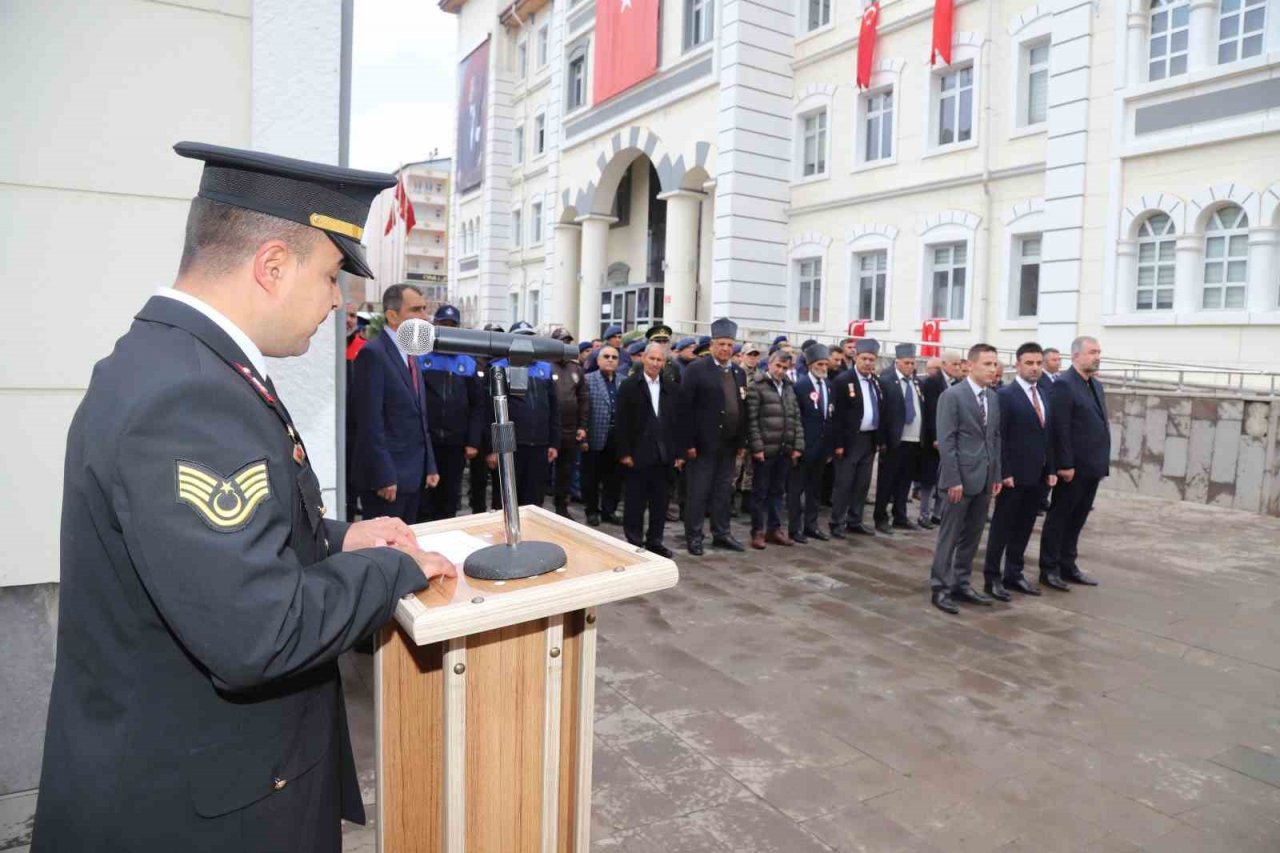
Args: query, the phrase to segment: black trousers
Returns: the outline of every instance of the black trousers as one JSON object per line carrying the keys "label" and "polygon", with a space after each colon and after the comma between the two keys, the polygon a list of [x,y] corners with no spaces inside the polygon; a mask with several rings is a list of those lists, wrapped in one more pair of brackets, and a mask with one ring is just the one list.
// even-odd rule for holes
{"label": "black trousers", "polygon": [[1053,499],[1043,527],[1040,546],[1039,568],[1042,573],[1056,573],[1060,576],[1077,572],[1078,541],[1094,502],[1100,479],[1076,477],[1069,483],[1060,479],[1053,490]]}
{"label": "black trousers", "polygon": [[802,459],[791,469],[788,488],[788,522],[789,532],[792,537],[805,531],[816,529],[820,511],[820,498],[825,473],[831,466],[820,456],[814,460],[807,462]]}
{"label": "black trousers", "polygon": [[732,447],[719,447],[699,454],[697,458],[686,462],[687,501],[684,518],[686,536],[690,542],[703,540],[703,521],[709,511],[713,538],[727,537],[730,533],[730,501],[736,458],[736,449]]}
{"label": "black trousers", "polygon": [[426,490],[420,503],[418,514],[418,521],[431,521],[456,517],[459,508],[463,475],[466,468],[465,450],[462,446],[443,446],[434,446],[434,453],[440,480],[436,487]]}
{"label": "black trousers", "polygon": [[[668,475],[669,467],[661,464],[625,469],[625,499],[623,525],[627,541],[635,545],[652,546],[662,544],[669,501]],[[644,526],[644,516],[647,509],[648,515],[647,532]]]}
{"label": "black trousers", "polygon": [[984,575],[987,582],[999,580],[1007,584],[1023,578],[1025,551],[1032,533],[1043,493],[1043,483],[1033,483],[1003,489],[997,498],[988,536],[984,570]]}
{"label": "black trousers", "polygon": [[588,452],[583,455],[582,468],[582,483],[585,511],[589,514],[597,514],[612,515],[616,512],[621,492],[622,481],[621,467],[618,462],[613,436],[611,434],[606,444],[601,450]]}
{"label": "black trousers", "polygon": [[[469,504],[471,512],[475,514],[483,513],[488,509],[500,509],[500,495],[497,472],[488,468],[484,453],[480,452],[469,464]],[[486,493],[491,494],[491,501],[486,503]]]}
{"label": "black trousers", "polygon": [[877,524],[889,521],[889,505],[892,500],[893,522],[909,522],[908,505],[911,483],[919,474],[921,450],[919,442],[902,442],[893,449],[887,448],[880,453],[874,514],[874,519]]}
{"label": "black trousers", "polygon": [[757,531],[773,531],[782,527],[781,512],[782,500],[791,466],[789,450],[780,452],[762,461],[752,459],[753,471],[753,482],[751,494],[751,528],[753,533]]}
{"label": "black trousers", "polygon": [[877,449],[875,441],[876,433],[870,432],[859,432],[852,445],[841,459],[835,460],[835,479],[832,496],[833,512],[831,522],[832,528],[845,524],[861,524]]}
{"label": "black trousers", "polygon": [[566,441],[562,441],[558,450],[558,455],[555,465],[554,503],[557,509],[568,506],[574,470],[580,451],[580,444],[574,439]]}
{"label": "black trousers", "polygon": [[[515,452],[514,465],[516,480],[517,503],[522,506],[527,505],[543,506],[549,478],[549,468],[546,445],[518,445]],[[495,484],[495,500],[501,501],[500,487]]]}
{"label": "black trousers", "polygon": [[398,518],[409,524],[416,523],[422,491],[408,492],[398,490],[394,501],[387,501],[377,495],[377,491],[363,491],[360,496],[363,519],[370,519],[385,516]]}

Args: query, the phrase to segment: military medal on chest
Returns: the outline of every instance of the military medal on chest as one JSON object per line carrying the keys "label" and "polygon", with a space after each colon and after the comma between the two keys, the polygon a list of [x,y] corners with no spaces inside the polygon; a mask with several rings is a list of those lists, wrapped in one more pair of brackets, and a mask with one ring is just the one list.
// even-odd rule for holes
{"label": "military medal on chest", "polygon": [[290,438],[293,443],[293,449],[292,456],[294,461],[299,465],[303,465],[306,460],[306,454],[302,444],[292,425],[287,425],[286,427]]}

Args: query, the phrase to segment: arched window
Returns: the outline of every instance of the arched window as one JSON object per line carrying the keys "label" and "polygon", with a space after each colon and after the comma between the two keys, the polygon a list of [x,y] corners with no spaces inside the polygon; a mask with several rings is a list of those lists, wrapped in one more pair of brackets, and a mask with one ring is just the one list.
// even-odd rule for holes
{"label": "arched window", "polygon": [[1137,263],[1136,310],[1169,310],[1173,308],[1175,281],[1175,246],[1174,225],[1169,216],[1163,213],[1154,213],[1142,223],[1138,233],[1138,256]]}
{"label": "arched window", "polygon": [[1248,217],[1239,206],[1229,205],[1216,210],[1206,225],[1202,306],[1206,309],[1240,309],[1245,307],[1248,269]]}
{"label": "arched window", "polygon": [[1218,63],[1223,64],[1258,55],[1262,52],[1266,20],[1266,0],[1222,0],[1219,10],[1218,45]]}
{"label": "arched window", "polygon": [[1150,7],[1149,48],[1149,80],[1154,81],[1180,75],[1186,72],[1189,34],[1189,4],[1184,0],[1152,0]]}

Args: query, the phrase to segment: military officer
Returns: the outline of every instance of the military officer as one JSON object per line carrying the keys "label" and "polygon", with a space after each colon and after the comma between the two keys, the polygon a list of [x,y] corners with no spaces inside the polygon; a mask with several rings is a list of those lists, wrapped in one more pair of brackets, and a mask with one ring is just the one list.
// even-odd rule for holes
{"label": "military officer", "polygon": [[373,196],[395,183],[395,177],[196,143],[179,143],[177,153],[205,163],[198,194],[191,205],[177,280],[150,298],[111,354],[99,362],[68,432],[62,517],[59,632],[33,844],[36,853],[288,851],[340,851],[340,818],[363,821],[336,657],[387,622],[400,598],[455,570],[443,557],[422,553],[400,520],[378,519],[349,524],[328,520],[305,444],[269,376],[266,358],[302,355],[320,323],[340,304],[339,271],[371,276],[359,242]]}
{"label": "military officer", "polygon": [[[536,361],[528,366],[528,389],[522,394],[511,394],[508,398],[509,416],[515,427],[516,438],[515,467],[518,504],[542,506],[548,485],[549,463],[556,461],[560,441],[561,427],[552,367],[548,362]],[[533,326],[524,321],[519,321],[511,326],[511,334],[534,335]],[[497,455],[491,448],[485,460],[491,470],[497,467]],[[509,367],[506,358],[491,362],[490,367]],[[487,383],[487,375],[481,379]]]}
{"label": "military officer", "polygon": [[[467,462],[476,458],[482,445],[481,436],[487,421],[483,390],[477,377],[477,363],[473,356],[432,352],[418,357],[426,389],[427,420],[439,479],[437,486],[426,491],[419,513],[418,521],[430,521],[455,517],[459,508],[463,474]],[[435,312],[433,322],[438,326],[457,328],[460,321],[460,313],[454,305],[443,304]]]}

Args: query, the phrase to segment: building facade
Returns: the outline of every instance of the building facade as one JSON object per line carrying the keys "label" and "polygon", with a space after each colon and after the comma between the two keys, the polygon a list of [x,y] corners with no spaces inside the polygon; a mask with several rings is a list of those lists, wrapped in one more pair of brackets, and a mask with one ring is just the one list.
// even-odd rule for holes
{"label": "building facade", "polygon": [[632,328],[658,316],[689,331],[716,315],[729,314],[750,328],[832,337],[862,319],[869,335],[917,341],[925,319],[941,318],[944,345],[986,340],[1010,348],[1030,338],[1061,347],[1079,333],[1099,334],[1112,355],[1151,360],[1269,368],[1280,344],[1280,7],[1278,0],[956,0],[950,62],[930,64],[933,0],[890,0],[881,7],[870,88],[854,84],[863,3],[858,0],[661,0],[657,67],[644,81],[595,103],[597,2],[641,6],[639,0],[443,1],[459,18],[459,57],[488,47],[487,105],[482,115],[483,181],[457,195],[454,211],[466,228],[450,278],[479,321],[523,319],[582,332],[616,321]]}
{"label": "building facade", "polygon": [[422,288],[431,304],[440,304],[448,299],[449,242],[451,207],[452,162],[449,158],[439,158],[405,165],[398,172],[414,212],[414,225],[408,229],[400,211],[395,188],[382,192],[374,201],[366,228],[366,249],[375,279],[362,281],[365,287],[364,300],[376,303],[380,301],[382,290],[390,283],[408,281]]}

